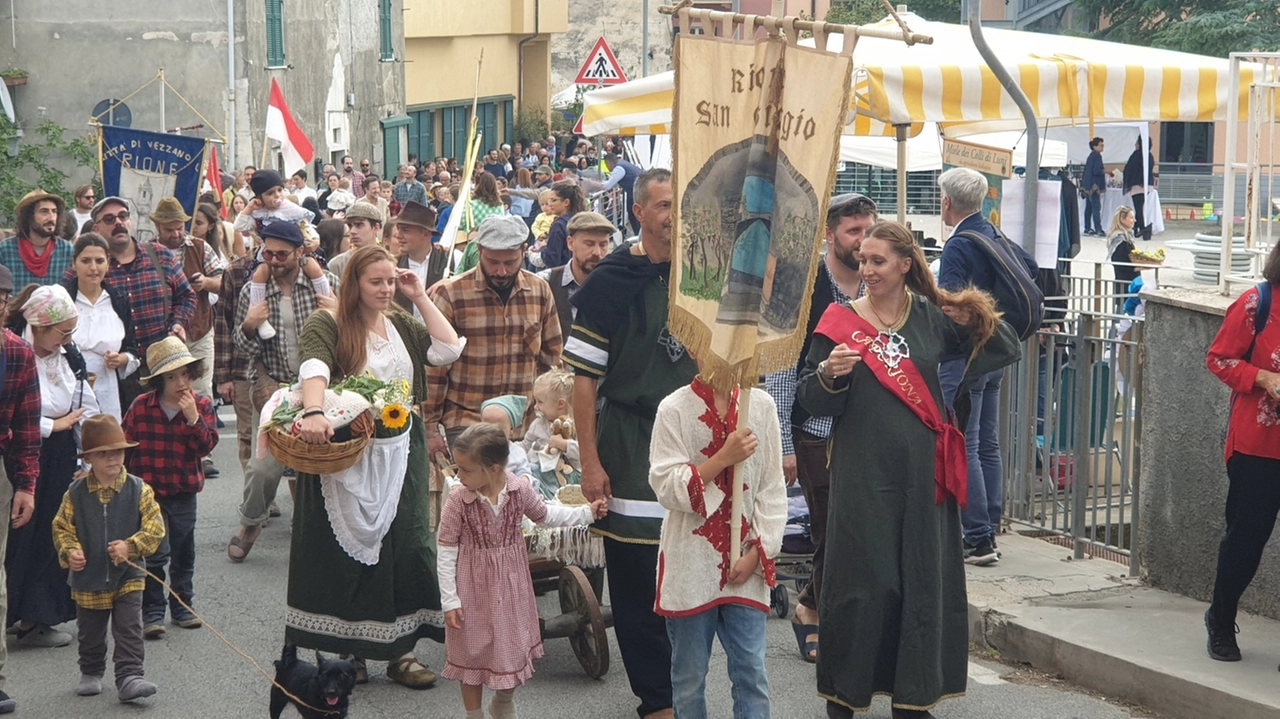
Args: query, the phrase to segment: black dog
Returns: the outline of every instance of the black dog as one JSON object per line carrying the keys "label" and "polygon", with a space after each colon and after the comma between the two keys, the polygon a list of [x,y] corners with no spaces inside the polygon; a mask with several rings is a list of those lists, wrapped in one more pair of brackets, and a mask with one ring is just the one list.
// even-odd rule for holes
{"label": "black dog", "polygon": [[346,719],[350,695],[356,683],[356,671],[350,662],[342,659],[328,659],[316,652],[317,663],[313,665],[298,659],[296,646],[287,644],[283,650],[281,659],[275,662],[276,672],[276,682],[307,705],[303,706],[287,696],[277,685],[271,689],[270,719],[279,719],[283,710],[289,703],[293,703],[303,719]]}

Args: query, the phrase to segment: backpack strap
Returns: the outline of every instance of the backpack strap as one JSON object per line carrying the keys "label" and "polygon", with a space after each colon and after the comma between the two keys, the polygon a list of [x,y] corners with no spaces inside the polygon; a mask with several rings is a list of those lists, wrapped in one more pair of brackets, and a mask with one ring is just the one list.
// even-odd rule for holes
{"label": "backpack strap", "polygon": [[172,312],[172,290],[164,267],[161,263],[153,243],[149,241],[140,242],[158,274],[162,292],[164,314],[166,327],[166,333],[171,326]]}

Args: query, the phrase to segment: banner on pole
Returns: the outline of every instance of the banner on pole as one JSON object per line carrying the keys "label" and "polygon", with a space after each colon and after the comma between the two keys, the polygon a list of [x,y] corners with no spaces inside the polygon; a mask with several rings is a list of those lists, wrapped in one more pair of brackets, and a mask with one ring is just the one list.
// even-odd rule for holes
{"label": "banner on pole", "polygon": [[99,152],[105,196],[118,196],[131,201],[134,214],[134,237],[140,241],[149,241],[155,237],[155,230],[148,216],[162,197],[176,197],[189,215],[194,211],[201,183],[207,142],[204,138],[192,137],[112,126],[101,126]]}
{"label": "banner on pole", "polygon": [[835,178],[840,133],[847,106],[853,58],[797,46],[777,37],[743,42],[682,33],[675,51],[675,98],[672,134],[675,202],[669,321],[672,333],[713,369],[704,379],[721,387],[754,382],[757,375],[795,364],[804,339],[812,289],[825,230],[825,215]]}

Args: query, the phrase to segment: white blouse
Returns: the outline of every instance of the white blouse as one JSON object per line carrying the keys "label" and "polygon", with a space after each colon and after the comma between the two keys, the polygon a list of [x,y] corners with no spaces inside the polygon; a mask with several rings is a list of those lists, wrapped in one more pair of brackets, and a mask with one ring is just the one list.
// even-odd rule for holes
{"label": "white blouse", "polygon": [[77,381],[66,359],[64,352],[60,351],[47,357],[35,356],[41,394],[41,438],[48,438],[54,431],[54,420],[65,416],[74,409],[82,407],[86,410],[81,418],[81,422],[99,413],[98,403],[94,392],[87,382]]}
{"label": "white blouse", "polygon": [[105,358],[107,352],[119,352],[125,336],[125,328],[122,320],[112,307],[110,294],[104,289],[96,301],[90,302],[84,295],[77,291],[75,300],[80,319],[72,338],[84,356],[88,371],[96,376],[94,388],[101,397],[100,407],[103,412],[122,420],[124,408],[120,407],[119,392],[119,380],[128,377],[140,367],[139,358],[127,353],[128,361],[113,372],[106,369]]}

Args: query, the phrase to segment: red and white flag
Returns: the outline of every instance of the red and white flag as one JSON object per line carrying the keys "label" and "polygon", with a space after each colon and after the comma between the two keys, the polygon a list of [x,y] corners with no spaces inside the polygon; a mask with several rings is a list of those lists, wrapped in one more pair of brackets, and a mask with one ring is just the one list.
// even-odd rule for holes
{"label": "red and white flag", "polygon": [[[219,166],[216,147],[208,146],[209,157],[206,169],[206,184],[219,200],[220,206],[223,193],[220,168]],[[220,213],[223,218],[226,219],[228,207],[223,206]]]}
{"label": "red and white flag", "polygon": [[284,173],[286,177],[303,168],[312,160],[314,153],[312,144],[294,120],[276,80],[272,77],[265,133],[267,138],[280,142],[284,161]]}

